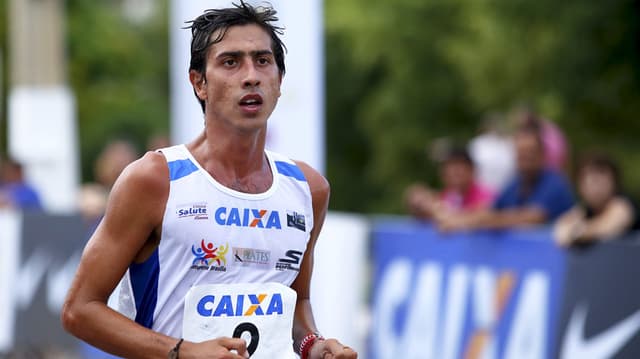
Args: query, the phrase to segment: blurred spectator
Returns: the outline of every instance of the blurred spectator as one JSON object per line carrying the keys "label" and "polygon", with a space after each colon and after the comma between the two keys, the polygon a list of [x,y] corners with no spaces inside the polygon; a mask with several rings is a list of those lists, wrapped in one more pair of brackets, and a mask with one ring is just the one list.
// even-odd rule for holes
{"label": "blurred spectator", "polygon": [[13,159],[7,157],[0,165],[0,207],[7,207],[26,210],[42,210],[41,202],[38,194],[34,188],[25,181],[22,164]]}
{"label": "blurred spectator", "polygon": [[116,180],[124,168],[130,163],[137,159],[138,154],[134,146],[126,140],[115,140],[108,143],[104,148],[96,160],[94,168],[94,173],[96,182],[83,184],[79,192],[78,205],[81,213],[90,225],[96,224],[105,212],[108,194]]}
{"label": "blurred spectator", "polygon": [[476,166],[476,177],[480,184],[486,186],[495,193],[499,193],[512,177],[515,171],[515,157],[512,139],[506,132],[506,126],[504,116],[496,113],[491,113],[483,119],[479,134],[470,141],[468,146],[469,152]]}
{"label": "blurred spectator", "polygon": [[405,202],[409,212],[417,218],[426,219],[432,218],[435,212],[454,212],[478,210],[490,206],[493,198],[492,192],[478,184],[475,179],[474,163],[466,150],[458,148],[454,148],[447,153],[440,166],[440,174],[443,185],[443,190],[437,193],[423,184],[414,184],[407,189],[405,195]]}
{"label": "blurred spectator", "polygon": [[580,162],[577,172],[577,185],[581,201],[557,221],[554,230],[554,236],[557,243],[562,246],[567,246],[577,242],[586,242],[600,240],[608,240],[621,235],[628,231],[640,229],[640,212],[636,203],[621,190],[621,175],[617,165],[608,155],[595,153],[585,156]]}
{"label": "blurred spectator", "polygon": [[106,204],[108,195],[108,191],[102,186],[96,183],[87,183],[82,185],[79,191],[78,206],[80,212],[87,222],[94,225],[102,216],[106,209]]}
{"label": "blurred spectator", "polygon": [[569,150],[565,135],[561,129],[553,122],[539,116],[529,107],[523,105],[516,109],[516,128],[529,127],[536,128],[540,131],[541,137],[545,152],[545,164],[547,167],[558,171],[565,172],[567,168],[568,154]]}
{"label": "blurred spectator", "polygon": [[154,135],[153,135],[147,140],[147,144],[146,149],[149,151],[155,151],[159,149],[164,148],[171,146],[171,142],[169,136],[165,135],[167,134],[158,133]]}
{"label": "blurred spectator", "polygon": [[546,168],[544,162],[544,149],[540,135],[536,128],[528,127],[522,127],[514,134],[514,142],[516,151],[517,173],[515,177],[500,194],[490,210],[459,214],[454,216],[438,215],[436,219],[441,229],[448,230],[471,228],[499,228],[550,223],[556,219],[573,205],[573,196],[569,184],[563,176],[551,169]]}
{"label": "blurred spectator", "polygon": [[126,166],[138,158],[138,153],[134,145],[125,140],[115,140],[107,144],[97,159],[94,169],[97,182],[109,191],[122,171]]}

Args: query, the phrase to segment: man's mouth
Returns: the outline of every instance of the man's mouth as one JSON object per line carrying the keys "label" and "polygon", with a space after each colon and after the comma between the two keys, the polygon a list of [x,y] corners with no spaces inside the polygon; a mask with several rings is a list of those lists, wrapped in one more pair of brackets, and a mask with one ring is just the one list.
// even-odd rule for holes
{"label": "man's mouth", "polygon": [[257,106],[261,105],[263,101],[261,96],[257,94],[249,94],[251,95],[246,95],[242,97],[239,103],[242,106],[249,106],[249,107],[253,106]]}

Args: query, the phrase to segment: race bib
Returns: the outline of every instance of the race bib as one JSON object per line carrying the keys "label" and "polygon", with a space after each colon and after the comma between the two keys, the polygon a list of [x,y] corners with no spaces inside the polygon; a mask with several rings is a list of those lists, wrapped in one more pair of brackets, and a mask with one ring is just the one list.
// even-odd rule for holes
{"label": "race bib", "polygon": [[241,284],[220,284],[196,286],[190,289],[186,296],[183,323],[183,336],[185,340],[200,342],[221,337],[231,337],[242,338],[247,341],[247,347],[251,358],[295,358],[292,345],[292,328],[297,295],[295,291],[288,287],[279,283],[245,283]]}

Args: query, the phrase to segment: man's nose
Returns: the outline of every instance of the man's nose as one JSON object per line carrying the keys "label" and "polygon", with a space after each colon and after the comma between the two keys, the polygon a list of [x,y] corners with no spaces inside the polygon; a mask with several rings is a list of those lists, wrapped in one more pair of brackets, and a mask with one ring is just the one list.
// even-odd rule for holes
{"label": "man's nose", "polygon": [[246,67],[245,78],[243,81],[243,87],[255,87],[260,85],[259,73],[256,68],[255,64],[253,62],[249,62]]}

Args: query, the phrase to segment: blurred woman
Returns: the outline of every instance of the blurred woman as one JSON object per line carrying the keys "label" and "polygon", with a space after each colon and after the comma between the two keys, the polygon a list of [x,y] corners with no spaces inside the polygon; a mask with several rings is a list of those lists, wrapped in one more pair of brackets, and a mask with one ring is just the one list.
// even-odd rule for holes
{"label": "blurred woman", "polygon": [[583,158],[579,165],[577,173],[577,184],[581,202],[557,220],[554,229],[554,236],[556,243],[562,246],[568,246],[577,242],[586,242],[602,240],[609,240],[620,236],[632,230],[640,229],[640,212],[635,202],[621,190],[621,176],[617,164],[610,158],[603,154],[592,154]]}

